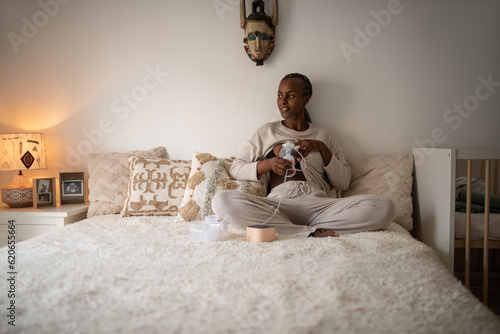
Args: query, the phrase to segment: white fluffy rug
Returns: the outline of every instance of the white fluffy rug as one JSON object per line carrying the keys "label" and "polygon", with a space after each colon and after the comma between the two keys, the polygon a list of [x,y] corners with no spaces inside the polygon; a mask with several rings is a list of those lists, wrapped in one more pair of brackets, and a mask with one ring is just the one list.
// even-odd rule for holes
{"label": "white fluffy rug", "polygon": [[[366,233],[324,239],[281,237],[274,243],[247,243],[237,234],[230,240],[216,243],[192,242],[184,223],[174,223],[172,218],[101,216],[92,218],[18,244],[17,255],[17,315],[15,332],[2,314],[0,332],[35,333],[500,333],[500,321],[467,291],[445,268],[431,249],[414,239],[400,226],[393,224],[387,231]],[[1,304],[5,314],[7,285],[2,278]]]}

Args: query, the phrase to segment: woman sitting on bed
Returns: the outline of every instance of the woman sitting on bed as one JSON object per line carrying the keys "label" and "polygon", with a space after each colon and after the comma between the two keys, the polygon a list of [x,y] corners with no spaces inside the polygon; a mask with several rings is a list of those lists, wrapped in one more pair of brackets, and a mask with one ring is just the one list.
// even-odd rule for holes
{"label": "woman sitting on bed", "polygon": [[[312,95],[312,86],[308,78],[301,74],[293,73],[285,76],[279,84],[277,103],[283,120],[264,124],[251,138],[240,155],[233,162],[230,173],[233,178],[244,180],[260,180],[264,177],[269,181],[270,191],[267,197],[259,197],[239,191],[222,191],[213,198],[212,207],[215,213],[222,217],[228,214],[232,216],[234,225],[244,229],[250,225],[266,223],[275,226],[277,234],[319,237],[337,236],[348,233],[378,230],[387,227],[395,216],[394,203],[389,199],[376,195],[361,195],[344,198],[329,198],[327,194],[331,189],[342,190],[348,188],[351,178],[351,171],[334,136],[327,130],[311,123],[306,106]],[[296,166],[299,170],[305,163],[305,169],[291,176],[292,163],[278,156],[283,143],[288,141],[293,142],[305,161]],[[280,209],[274,214],[278,205]],[[285,181],[285,175],[289,171]]]}

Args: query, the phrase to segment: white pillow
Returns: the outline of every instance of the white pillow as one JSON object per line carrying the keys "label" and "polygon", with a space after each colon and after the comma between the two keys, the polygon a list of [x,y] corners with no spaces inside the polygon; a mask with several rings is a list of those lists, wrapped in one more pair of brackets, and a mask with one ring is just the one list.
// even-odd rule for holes
{"label": "white pillow", "polygon": [[351,183],[348,189],[342,192],[342,197],[345,197],[362,194],[371,194],[382,195],[392,200],[396,206],[396,216],[394,221],[410,231],[413,227],[412,216],[412,210],[413,206],[412,201],[413,165],[413,155],[409,153],[407,154],[347,157],[346,160],[352,169],[352,178]]}
{"label": "white pillow", "polygon": [[153,157],[166,158],[167,154],[165,147],[156,147],[145,151],[116,152],[103,154],[90,153],[88,156],[88,167],[89,177],[88,181],[89,193],[89,200],[90,204],[87,216],[91,217],[95,215],[116,214],[121,212],[127,193],[128,184],[130,176],[128,161],[129,156]]}

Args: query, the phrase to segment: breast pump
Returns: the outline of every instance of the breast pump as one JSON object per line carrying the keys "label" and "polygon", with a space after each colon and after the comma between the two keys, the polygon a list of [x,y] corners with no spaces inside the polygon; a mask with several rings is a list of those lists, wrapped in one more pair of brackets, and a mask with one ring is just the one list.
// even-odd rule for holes
{"label": "breast pump", "polygon": [[[295,175],[297,171],[304,171],[306,168],[306,163],[305,159],[299,151],[295,147],[293,143],[289,141],[283,143],[279,153],[279,157],[283,159],[291,161],[292,165],[292,168],[286,170],[283,183],[286,183],[287,178]],[[264,222],[261,224],[263,225],[267,224],[276,214],[278,211],[283,197],[281,197],[275,210],[273,214]],[[303,166],[299,169],[295,168],[295,164],[296,162],[297,156],[301,156],[301,162],[303,162]]]}
{"label": "breast pump", "polygon": [[283,144],[281,149],[279,153],[279,157],[284,159],[287,160],[291,161],[292,165],[292,169],[291,170],[287,170],[286,173],[285,177],[293,177],[296,173],[297,169],[295,167],[295,163],[297,158],[297,154],[301,154],[295,149],[294,144],[288,141]]}
{"label": "breast pump", "polygon": [[204,220],[200,221],[192,221],[190,224],[191,239],[194,241],[205,241],[209,242],[222,241],[226,240],[230,233],[229,227],[232,222],[232,218],[230,215],[226,215],[223,219],[216,215],[209,215],[204,217]]}

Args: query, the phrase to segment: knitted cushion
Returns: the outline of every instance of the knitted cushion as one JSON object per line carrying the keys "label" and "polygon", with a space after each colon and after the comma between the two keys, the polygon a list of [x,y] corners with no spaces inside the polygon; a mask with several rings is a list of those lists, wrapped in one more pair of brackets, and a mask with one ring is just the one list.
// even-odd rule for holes
{"label": "knitted cushion", "polygon": [[254,181],[233,180],[229,175],[229,169],[234,158],[228,158],[220,159],[209,153],[203,153],[193,152],[191,171],[187,182],[183,200],[179,212],[177,220],[186,221],[201,220],[208,215],[214,214],[211,207],[212,200],[215,194],[224,190],[239,190],[259,196],[266,196],[266,189],[262,183]]}
{"label": "knitted cushion", "polygon": [[161,158],[153,158],[129,157],[130,177],[128,188],[128,194],[122,212],[122,216],[142,216],[146,215],[165,216],[176,216],[183,198],[190,169],[191,161],[179,160],[172,160]]}

